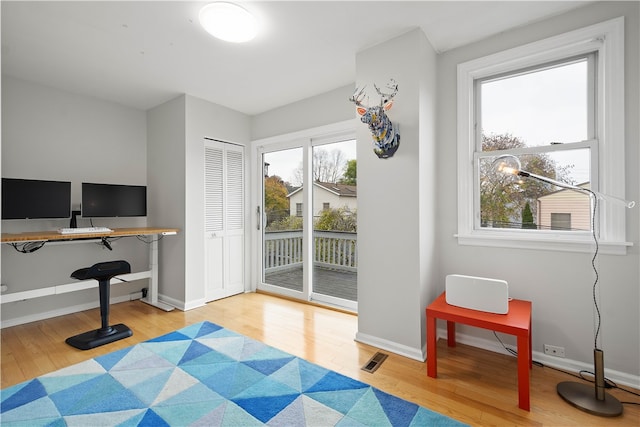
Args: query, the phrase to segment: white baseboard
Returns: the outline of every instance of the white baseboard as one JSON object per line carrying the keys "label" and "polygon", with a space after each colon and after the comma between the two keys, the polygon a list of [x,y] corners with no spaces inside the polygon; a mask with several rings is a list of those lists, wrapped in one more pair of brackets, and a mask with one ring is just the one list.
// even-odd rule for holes
{"label": "white baseboard", "polygon": [[[420,350],[377,337],[357,332],[355,340],[362,343],[422,362],[426,361],[426,348]],[[593,364],[586,363],[570,359],[550,356],[538,351],[532,351],[532,356],[534,361],[542,363],[543,365],[573,373],[577,373],[583,370],[593,372]],[[467,345],[498,353],[512,356],[500,343],[495,340],[489,340],[457,332],[456,337],[457,342]],[[606,368],[606,353],[605,356],[605,376],[609,379],[617,384],[635,388],[640,389],[640,376],[638,376]],[[437,328],[438,338],[447,339],[447,333],[446,328]],[[517,349],[510,345],[506,347],[515,351]]]}
{"label": "white baseboard", "polygon": [[206,303],[204,299],[199,299],[187,302],[173,298],[160,294],[158,300],[177,308],[182,311],[186,311],[194,309],[200,307],[204,306]]}
{"label": "white baseboard", "polygon": [[[75,313],[99,307],[99,301],[98,300],[87,303],[69,306],[58,309],[29,315],[0,321],[0,329],[8,327],[16,326],[36,321],[44,320],[56,317]],[[158,300],[184,311],[200,307],[205,305],[204,299],[191,302],[187,306],[184,302],[160,294]],[[127,294],[110,298],[110,304],[114,304],[128,301],[138,299],[142,296],[142,292],[135,292],[132,294]]]}
{"label": "white baseboard", "polygon": [[[44,320],[59,316],[71,314],[99,307],[99,301],[93,301],[88,303],[65,307],[63,308],[45,312],[38,313],[26,316],[13,318],[1,322],[0,329],[8,327],[16,326],[36,321]],[[114,304],[129,301],[136,298],[131,298],[131,295],[124,295],[116,297],[110,298],[110,304]],[[99,324],[100,320],[98,317],[97,321]]]}
{"label": "white baseboard", "polygon": [[[563,370],[568,372],[577,373],[583,370],[593,372],[594,368],[593,363],[586,363],[566,358],[561,358],[550,356],[538,351],[532,351],[533,360],[547,366]],[[503,348],[501,344],[494,340],[489,340],[456,332],[456,342],[503,354],[512,355]],[[606,350],[605,352],[605,376],[617,384],[632,387],[637,389],[640,388],[640,377],[626,373],[606,368]],[[447,339],[447,333],[446,328],[438,328],[438,338]],[[518,349],[508,344],[507,347],[515,351]]]}
{"label": "white baseboard", "polygon": [[357,332],[355,339],[356,341],[398,354],[409,358],[423,362],[425,359],[426,352],[424,348],[421,350],[377,337]]}

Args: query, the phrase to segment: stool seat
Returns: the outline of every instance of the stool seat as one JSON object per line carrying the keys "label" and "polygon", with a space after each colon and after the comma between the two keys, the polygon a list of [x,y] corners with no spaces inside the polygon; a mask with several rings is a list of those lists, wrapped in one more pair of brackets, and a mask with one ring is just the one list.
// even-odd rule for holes
{"label": "stool seat", "polygon": [[109,325],[109,307],[110,279],[121,274],[126,274],[131,272],[130,264],[123,260],[96,263],[92,266],[79,269],[74,271],[70,277],[80,280],[96,279],[99,283],[100,308],[102,327],[99,329],[86,332],[66,339],[66,343],[78,349],[86,350],[118,340],[132,336],[132,332],[125,324]]}
{"label": "stool seat", "polygon": [[75,271],[71,274],[71,277],[80,280],[94,279],[99,280],[109,279],[120,274],[126,274],[131,272],[130,264],[126,261],[122,260],[114,261],[98,263],[92,266],[79,269]]}

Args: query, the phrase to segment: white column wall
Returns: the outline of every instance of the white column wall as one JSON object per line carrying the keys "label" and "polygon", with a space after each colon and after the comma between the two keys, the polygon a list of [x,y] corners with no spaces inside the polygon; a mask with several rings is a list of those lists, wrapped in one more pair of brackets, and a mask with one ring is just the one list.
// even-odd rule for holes
{"label": "white column wall", "polygon": [[435,272],[435,257],[432,249],[435,238],[432,208],[436,202],[434,187],[435,119],[435,75],[436,55],[421,30],[415,30],[359,53],[356,59],[356,86],[367,85],[367,92],[373,104],[379,101],[373,85],[383,88],[392,77],[400,87],[388,116],[400,129],[401,140],[399,148],[393,157],[381,160],[372,151],[372,140],[366,124],[357,124],[358,190],[358,298],[359,316],[357,340],[417,359],[424,359],[424,310],[426,302],[433,293],[429,291]]}
{"label": "white column wall", "polygon": [[159,246],[158,263],[159,272],[158,289],[160,300],[181,306],[185,300],[186,252],[186,199],[185,194],[186,178],[186,167],[184,143],[186,130],[185,107],[185,96],[180,96],[148,111],[147,116],[148,149],[147,158],[147,168],[149,215],[148,220],[150,225],[179,228],[180,232],[176,235],[164,238]]}
{"label": "white column wall", "polygon": [[[182,95],[149,111],[148,117],[149,149],[149,185],[153,192],[156,215],[150,218],[150,222],[157,221],[167,226],[180,228],[180,234],[164,239],[159,259],[160,271],[159,289],[160,299],[185,311],[205,304],[204,211],[204,138],[211,138],[246,145],[249,140],[249,116],[189,95]],[[249,288],[249,274],[246,274],[246,287]],[[247,201],[249,192],[247,188]]]}

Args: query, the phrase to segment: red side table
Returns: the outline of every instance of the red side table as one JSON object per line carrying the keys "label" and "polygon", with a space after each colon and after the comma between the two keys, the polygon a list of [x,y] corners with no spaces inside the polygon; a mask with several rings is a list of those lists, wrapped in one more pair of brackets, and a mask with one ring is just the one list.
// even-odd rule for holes
{"label": "red side table", "polygon": [[449,347],[455,347],[455,323],[459,323],[513,335],[517,336],[518,391],[520,408],[529,411],[530,407],[530,370],[532,366],[531,327],[531,302],[527,301],[514,299],[509,302],[509,310],[507,314],[496,314],[454,306],[446,303],[446,297],[444,292],[426,308],[427,372],[429,377],[437,378],[437,343],[436,320],[442,319],[447,321],[447,341]]}

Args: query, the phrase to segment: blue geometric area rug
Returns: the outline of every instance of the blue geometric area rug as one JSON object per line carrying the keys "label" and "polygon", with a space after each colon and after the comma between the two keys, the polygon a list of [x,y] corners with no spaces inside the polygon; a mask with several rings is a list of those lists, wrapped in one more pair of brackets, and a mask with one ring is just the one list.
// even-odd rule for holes
{"label": "blue geometric area rug", "polygon": [[83,362],[8,388],[1,391],[0,422],[1,426],[236,426],[458,426],[462,424],[452,419],[391,395],[365,384],[314,364],[209,322],[201,322],[154,339]]}

